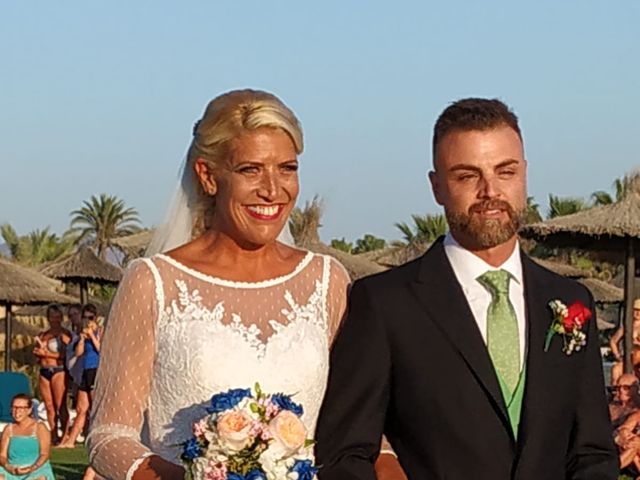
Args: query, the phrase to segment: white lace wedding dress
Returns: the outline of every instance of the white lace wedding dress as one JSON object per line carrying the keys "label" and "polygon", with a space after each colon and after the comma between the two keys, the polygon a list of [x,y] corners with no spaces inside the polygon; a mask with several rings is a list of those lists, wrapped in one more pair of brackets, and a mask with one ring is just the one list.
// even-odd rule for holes
{"label": "white lace wedding dress", "polygon": [[343,267],[330,257],[308,253],[291,274],[258,283],[234,282],[212,277],[191,269],[164,255],[134,261],[127,270],[114,300],[103,339],[101,364],[98,374],[93,416],[88,444],[92,464],[101,475],[111,479],[129,479],[145,457],[155,454],[179,464],[180,444],[191,436],[191,423],[206,414],[205,409],[212,395],[233,388],[248,388],[259,382],[265,392],[295,393],[294,400],[304,406],[303,420],[312,436],[324,393],[328,372],[329,345],[346,307],[346,296],[349,279]]}

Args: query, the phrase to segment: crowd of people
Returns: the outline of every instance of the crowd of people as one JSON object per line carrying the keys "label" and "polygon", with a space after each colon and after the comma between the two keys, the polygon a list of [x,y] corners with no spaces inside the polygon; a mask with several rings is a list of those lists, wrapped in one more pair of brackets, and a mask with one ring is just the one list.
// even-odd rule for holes
{"label": "crowd of people", "polygon": [[[46,316],[49,327],[34,338],[35,346],[32,352],[39,367],[38,384],[40,397],[45,408],[48,428],[37,421],[38,411],[33,409],[33,398],[24,394],[17,395],[12,401],[12,413],[15,423],[5,430],[0,444],[0,480],[19,479],[53,479],[48,463],[50,447],[61,448],[75,448],[77,441],[85,437],[89,425],[88,421],[96,375],[100,360],[100,343],[102,328],[98,322],[98,311],[94,304],[74,304],[67,308],[68,328],[64,325],[64,313],[61,306],[54,304],[48,306]],[[89,467],[83,477],[87,480],[95,478],[95,472]],[[69,413],[75,411],[75,417]]]}
{"label": "crowd of people", "polygon": [[611,398],[609,409],[613,430],[614,440],[619,452],[620,467],[622,471],[631,475],[636,479],[640,474],[640,382],[638,374],[640,373],[640,336],[640,299],[636,299],[633,306],[634,334],[634,349],[632,353],[632,361],[634,368],[634,373],[622,373],[622,356],[618,344],[622,337],[620,328],[612,337],[611,342],[612,351],[618,361],[612,368],[612,387],[610,387]]}
{"label": "crowd of people", "polygon": [[[86,430],[97,368],[99,364],[101,328],[98,323],[98,309],[92,304],[81,305],[75,304],[68,308],[69,329],[63,327],[63,309],[57,305],[50,305],[47,310],[47,319],[50,327],[35,337],[36,346],[33,351],[39,365],[39,391],[46,410],[52,445],[62,448],[73,448],[77,440]],[[76,411],[75,421],[70,422],[69,405]]]}

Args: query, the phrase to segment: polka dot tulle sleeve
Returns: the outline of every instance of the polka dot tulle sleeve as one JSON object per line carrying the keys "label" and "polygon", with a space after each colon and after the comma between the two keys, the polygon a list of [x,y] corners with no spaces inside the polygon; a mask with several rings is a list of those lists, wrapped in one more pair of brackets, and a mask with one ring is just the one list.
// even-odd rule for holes
{"label": "polka dot tulle sleeve", "polygon": [[131,478],[133,471],[140,461],[150,454],[149,449],[141,443],[141,433],[145,411],[149,397],[151,373],[154,358],[155,342],[154,334],[158,311],[156,288],[152,265],[143,260],[136,260],[129,266],[115,296],[106,325],[101,352],[101,361],[96,384],[90,434],[87,441],[92,465],[102,476],[112,479]]}
{"label": "polka dot tulle sleeve", "polygon": [[327,297],[328,329],[329,338],[331,344],[338,331],[344,316],[346,314],[348,289],[350,285],[350,277],[344,266],[334,259],[329,259],[329,277]]}

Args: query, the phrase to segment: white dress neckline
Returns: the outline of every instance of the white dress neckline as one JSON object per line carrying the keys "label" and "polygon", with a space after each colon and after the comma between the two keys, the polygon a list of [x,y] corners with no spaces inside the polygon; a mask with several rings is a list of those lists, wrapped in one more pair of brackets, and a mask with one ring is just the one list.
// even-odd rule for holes
{"label": "white dress neckline", "polygon": [[234,281],[213,276],[189,267],[169,256],[165,254],[159,253],[154,255],[155,258],[159,258],[180,270],[196,278],[209,283],[226,287],[235,288],[241,288],[256,289],[268,287],[283,283],[299,274],[308,264],[314,256],[313,252],[307,251],[304,257],[298,263],[292,271],[284,275],[256,282]]}

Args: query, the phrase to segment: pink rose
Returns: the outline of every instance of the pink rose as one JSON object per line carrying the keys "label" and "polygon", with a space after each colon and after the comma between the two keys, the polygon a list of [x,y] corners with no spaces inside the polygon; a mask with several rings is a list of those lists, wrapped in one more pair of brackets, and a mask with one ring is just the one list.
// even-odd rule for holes
{"label": "pink rose", "polygon": [[221,463],[210,460],[208,464],[204,470],[204,480],[227,480],[227,470],[225,465]]}
{"label": "pink rose", "polygon": [[252,419],[245,413],[241,411],[232,411],[222,415],[217,421],[217,428],[221,443],[225,447],[232,451],[237,452],[248,446],[252,440],[250,433],[253,425]]}
{"label": "pink rose", "polygon": [[201,419],[200,421],[194,422],[192,428],[194,436],[199,437],[204,435],[204,434],[207,430],[207,419]]}
{"label": "pink rose", "polygon": [[276,445],[281,448],[285,457],[293,454],[303,447],[307,436],[306,428],[297,415],[287,410],[283,410],[273,419],[269,423],[271,434]]}

